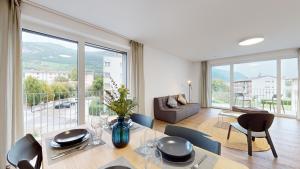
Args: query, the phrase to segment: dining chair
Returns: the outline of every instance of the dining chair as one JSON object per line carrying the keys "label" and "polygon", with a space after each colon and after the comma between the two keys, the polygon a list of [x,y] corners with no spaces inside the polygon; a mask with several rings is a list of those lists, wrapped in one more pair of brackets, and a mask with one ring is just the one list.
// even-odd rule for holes
{"label": "dining chair", "polygon": [[36,162],[34,167],[30,166],[35,169],[40,169],[43,157],[42,156],[42,149],[41,145],[37,142],[31,134],[27,134],[27,135],[18,140],[12,147],[9,151],[7,155],[7,160],[12,166],[16,167],[20,165],[19,169],[28,169],[29,165],[30,165],[28,161],[29,161],[37,157]]}
{"label": "dining chair", "polygon": [[136,113],[133,113],[130,117],[132,120],[134,122],[144,126],[152,129],[153,127],[154,120],[151,117]]}
{"label": "dining chair", "polygon": [[165,134],[171,136],[175,136],[184,138],[192,143],[193,145],[201,148],[219,155],[221,154],[221,144],[218,142],[210,139],[208,134],[198,131],[192,129],[179,126],[171,125],[167,125],[165,128]]}
{"label": "dining chair", "polygon": [[17,166],[18,166],[19,169],[34,169],[30,163],[26,160],[23,160],[19,161]]}
{"label": "dining chair", "polygon": [[268,143],[270,146],[274,157],[277,158],[278,156],[272,141],[268,130],[271,126],[273,122],[274,118],[274,114],[266,113],[250,113],[248,114],[244,114],[238,117],[237,122],[230,123],[229,130],[228,129],[227,141],[230,137],[230,135],[232,127],[233,127],[239,131],[247,136],[248,151],[248,155],[252,157],[252,141],[255,141],[255,138],[266,138]]}

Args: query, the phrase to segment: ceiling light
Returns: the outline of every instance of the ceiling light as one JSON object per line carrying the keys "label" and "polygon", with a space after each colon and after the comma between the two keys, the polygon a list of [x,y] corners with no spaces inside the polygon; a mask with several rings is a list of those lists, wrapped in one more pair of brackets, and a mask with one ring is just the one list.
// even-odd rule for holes
{"label": "ceiling light", "polygon": [[248,46],[260,43],[264,41],[264,38],[262,37],[255,37],[253,38],[249,38],[239,42],[239,44],[238,42],[239,46]]}

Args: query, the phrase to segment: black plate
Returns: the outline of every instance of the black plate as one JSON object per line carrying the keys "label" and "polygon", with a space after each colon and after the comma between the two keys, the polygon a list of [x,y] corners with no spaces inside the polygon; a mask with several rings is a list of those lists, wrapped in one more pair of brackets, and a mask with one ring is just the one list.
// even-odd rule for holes
{"label": "black plate", "polygon": [[62,145],[57,143],[53,140],[50,141],[50,145],[52,148],[59,149],[65,149],[77,146],[87,141],[88,141],[88,140],[90,137],[90,133],[88,132],[84,138],[79,142],[75,144],[69,145]]}
{"label": "black plate", "polygon": [[106,169],[131,169],[129,167],[123,166],[112,166],[105,168]]}
{"label": "black plate", "polygon": [[180,137],[171,136],[169,137],[164,137],[158,140],[157,148],[160,150],[163,156],[166,155],[168,156],[176,159],[189,158],[193,150],[193,146],[189,141],[185,139]]}
{"label": "black plate", "polygon": [[88,134],[88,131],[85,129],[73,129],[71,130],[65,131],[55,136],[53,140],[57,143],[63,146],[66,146],[75,144],[81,142],[84,137]]}

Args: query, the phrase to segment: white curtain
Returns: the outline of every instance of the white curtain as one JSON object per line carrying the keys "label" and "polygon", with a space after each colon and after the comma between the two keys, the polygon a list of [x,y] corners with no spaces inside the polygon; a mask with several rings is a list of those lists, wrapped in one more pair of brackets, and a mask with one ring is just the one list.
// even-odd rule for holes
{"label": "white curtain", "polygon": [[300,119],[300,80],[299,82],[300,74],[300,49],[298,49],[298,107],[296,116],[299,121]]}
{"label": "white curtain", "polygon": [[6,162],[6,154],[10,147],[15,141],[17,139],[23,135],[22,90],[21,46],[21,37],[20,14],[20,0],[0,0],[0,68],[0,156],[0,168],[5,168]]}
{"label": "white curtain", "polygon": [[134,96],[138,103],[137,109],[136,111],[141,114],[145,114],[145,93],[144,74],[144,67],[143,48],[143,44],[134,41],[130,41],[131,51],[131,61],[130,65],[131,79],[131,94]]}

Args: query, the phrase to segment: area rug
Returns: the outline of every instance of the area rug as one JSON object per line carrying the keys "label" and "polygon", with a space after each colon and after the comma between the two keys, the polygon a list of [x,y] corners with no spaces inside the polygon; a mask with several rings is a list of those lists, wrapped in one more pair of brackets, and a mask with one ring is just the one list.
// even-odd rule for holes
{"label": "area rug", "polygon": [[[247,139],[246,135],[243,134],[232,128],[230,138],[231,139],[227,140],[227,135],[229,126],[229,122],[235,122],[236,120],[237,119],[224,117],[222,121],[221,116],[219,120],[217,119],[219,118],[213,118],[206,121],[201,124],[198,128],[199,130],[204,132],[210,135],[212,139],[218,141],[224,146],[228,148],[230,148],[244,151],[248,151]],[[268,144],[266,139],[262,138],[256,138],[254,142],[252,142],[252,151],[257,152],[264,151],[268,151],[270,148]]]}

